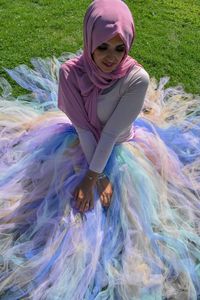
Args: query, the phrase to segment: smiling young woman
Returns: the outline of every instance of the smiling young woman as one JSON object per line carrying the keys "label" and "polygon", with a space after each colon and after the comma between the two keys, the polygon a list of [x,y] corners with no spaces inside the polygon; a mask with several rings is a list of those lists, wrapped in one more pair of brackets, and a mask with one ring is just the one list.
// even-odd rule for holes
{"label": "smiling young woman", "polygon": [[[200,198],[200,172],[199,168],[200,148],[200,101],[175,88],[164,89],[163,80],[158,86],[149,80],[148,71],[129,55],[135,36],[135,27],[131,13],[125,2],[118,0],[94,0],[86,11],[83,27],[84,49],[82,54],[62,60],[33,60],[35,72],[24,65],[8,71],[11,76],[32,92],[14,101],[10,94],[10,87],[5,80],[0,81],[4,89],[0,102],[0,246],[0,300],[32,299],[37,300],[89,300],[106,299],[110,300],[183,299],[198,299],[200,292]],[[55,81],[59,73],[59,82]]]}
{"label": "smiling young woman", "polygon": [[124,43],[119,34],[116,35],[116,36],[98,46],[93,53],[93,59],[95,63],[103,72],[108,73],[109,73],[115,70],[121,62],[125,54],[126,50]]}

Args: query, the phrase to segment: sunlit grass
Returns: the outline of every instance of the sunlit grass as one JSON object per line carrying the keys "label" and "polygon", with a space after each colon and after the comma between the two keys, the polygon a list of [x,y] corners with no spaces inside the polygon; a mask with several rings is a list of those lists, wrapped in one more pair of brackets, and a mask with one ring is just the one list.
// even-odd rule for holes
{"label": "sunlit grass", "polygon": [[[153,1],[147,0],[127,1],[127,3],[133,13],[135,21],[137,34],[131,53],[146,69],[150,74],[158,79],[163,76],[170,76],[170,85],[176,85],[180,83],[184,85],[186,91],[200,94],[200,53],[199,49],[200,39],[200,4],[199,0],[188,1],[180,0]],[[30,64],[31,57],[46,57],[59,56],[64,52],[74,52],[82,47],[82,23],[84,14],[87,7],[91,1],[85,0],[18,0],[14,1],[0,0],[0,18],[1,22],[0,37],[0,75],[8,78],[2,67],[12,68],[20,64]],[[14,91],[16,95],[23,91],[19,88],[9,79],[14,86]]]}

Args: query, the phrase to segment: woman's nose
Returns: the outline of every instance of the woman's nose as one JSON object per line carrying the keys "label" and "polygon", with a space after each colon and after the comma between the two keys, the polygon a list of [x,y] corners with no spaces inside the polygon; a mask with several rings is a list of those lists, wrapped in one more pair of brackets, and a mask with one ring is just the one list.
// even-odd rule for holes
{"label": "woman's nose", "polygon": [[109,51],[106,56],[107,59],[111,60],[111,61],[115,59],[114,52],[113,51]]}

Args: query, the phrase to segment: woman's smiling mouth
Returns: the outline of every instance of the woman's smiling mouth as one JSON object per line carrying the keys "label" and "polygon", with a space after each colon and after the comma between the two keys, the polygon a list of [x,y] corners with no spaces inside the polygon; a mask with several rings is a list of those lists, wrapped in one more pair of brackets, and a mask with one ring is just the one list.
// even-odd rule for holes
{"label": "woman's smiling mouth", "polygon": [[110,67],[109,68],[114,66],[116,64],[114,63],[103,62],[103,63],[106,67]]}

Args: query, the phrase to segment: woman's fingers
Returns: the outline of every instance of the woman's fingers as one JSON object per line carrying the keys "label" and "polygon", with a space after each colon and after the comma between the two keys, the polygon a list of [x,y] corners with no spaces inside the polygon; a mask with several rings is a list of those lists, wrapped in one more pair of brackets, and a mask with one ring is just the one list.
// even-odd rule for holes
{"label": "woman's fingers", "polygon": [[86,200],[85,202],[84,198],[79,198],[78,205],[77,209],[78,208],[82,213],[84,211],[85,207]]}
{"label": "woman's fingers", "polygon": [[79,206],[79,210],[82,212],[83,212],[85,207],[85,203],[84,199],[83,199]]}
{"label": "woman's fingers", "polygon": [[73,193],[74,198],[76,201],[78,194],[78,189],[76,188]]}
{"label": "woman's fingers", "polygon": [[95,209],[94,208],[94,201],[93,196],[89,203],[89,210]]}
{"label": "woman's fingers", "polygon": [[84,211],[88,211],[90,208],[90,202],[87,201],[85,205],[85,207]]}
{"label": "woman's fingers", "polygon": [[90,206],[90,202],[89,202],[85,200],[83,200],[81,206],[80,207],[80,211],[83,212],[88,211]]}
{"label": "woman's fingers", "polygon": [[100,198],[101,200],[102,205],[108,207],[110,204],[111,200],[111,196],[112,195],[103,193]]}
{"label": "woman's fingers", "polygon": [[76,203],[77,203],[76,208],[82,212],[86,211],[93,208],[94,204],[93,206],[93,199],[89,200],[84,197],[81,192],[78,195]]}
{"label": "woman's fingers", "polygon": [[78,189],[76,188],[73,193],[72,196],[73,194],[72,205],[75,209],[76,207],[77,209],[77,201],[78,193]]}
{"label": "woman's fingers", "polygon": [[[110,206],[112,194],[113,193],[112,188],[112,187],[110,184],[109,187],[107,181],[106,183],[102,181],[100,182],[98,182],[97,189],[98,187],[98,192],[100,196],[100,200],[103,206],[108,207]],[[109,193],[108,191],[109,188]]]}
{"label": "woman's fingers", "polygon": [[83,180],[75,189],[74,192],[75,208],[80,211],[83,212],[94,208],[93,190],[93,186],[90,182],[86,181]]}
{"label": "woman's fingers", "polygon": [[79,190],[77,194],[76,203],[76,207],[77,209],[81,209],[82,205],[83,205],[84,197],[81,191]]}
{"label": "woman's fingers", "polygon": [[100,198],[100,200],[103,205],[104,202],[104,197],[101,193]]}
{"label": "woman's fingers", "polygon": [[[94,202],[93,197],[90,197],[89,201],[87,196],[87,200],[81,192],[80,190],[76,195],[77,195],[76,200],[76,207],[79,211],[84,212],[90,210],[94,208]],[[102,192],[101,191],[100,200],[103,206],[108,207],[110,206],[111,201],[112,193],[108,193]]]}
{"label": "woman's fingers", "polygon": [[104,194],[103,197],[103,205],[106,206],[107,206],[108,202],[107,196]]}

